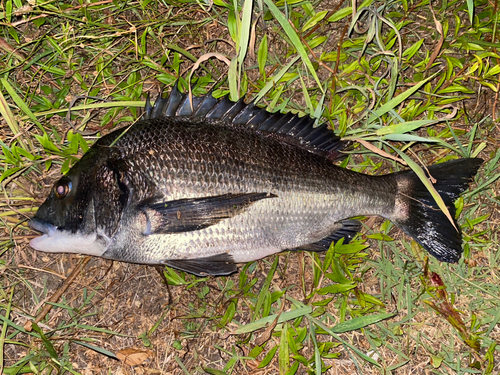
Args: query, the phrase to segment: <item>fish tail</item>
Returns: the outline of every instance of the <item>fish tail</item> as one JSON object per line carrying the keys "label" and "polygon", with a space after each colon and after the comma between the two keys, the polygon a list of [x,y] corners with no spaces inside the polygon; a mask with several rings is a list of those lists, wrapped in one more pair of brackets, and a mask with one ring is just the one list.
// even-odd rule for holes
{"label": "fish tail", "polygon": [[431,254],[441,261],[455,264],[460,259],[462,252],[462,238],[459,226],[455,220],[456,212],[454,202],[462,192],[468,189],[468,184],[477,172],[483,160],[478,158],[468,158],[455,160],[435,165],[428,168],[430,175],[436,180],[434,186],[448,208],[453,219],[455,227],[440,209],[428,190],[413,171],[398,172],[392,175],[397,181],[398,189],[393,216],[391,219],[399,228],[412,237]]}

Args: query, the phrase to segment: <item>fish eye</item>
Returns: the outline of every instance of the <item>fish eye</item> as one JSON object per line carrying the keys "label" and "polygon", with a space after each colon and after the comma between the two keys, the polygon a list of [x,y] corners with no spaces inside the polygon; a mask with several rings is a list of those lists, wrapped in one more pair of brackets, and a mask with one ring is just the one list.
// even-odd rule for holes
{"label": "fish eye", "polygon": [[53,191],[57,198],[64,198],[71,191],[72,185],[71,181],[63,180],[62,181],[58,181],[54,186]]}

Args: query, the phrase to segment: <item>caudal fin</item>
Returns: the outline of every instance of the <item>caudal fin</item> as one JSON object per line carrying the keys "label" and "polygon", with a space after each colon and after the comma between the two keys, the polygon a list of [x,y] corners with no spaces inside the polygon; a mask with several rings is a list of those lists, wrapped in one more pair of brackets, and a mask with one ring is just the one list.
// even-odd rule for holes
{"label": "caudal fin", "polygon": [[[411,236],[431,254],[441,261],[452,263],[458,262],[462,253],[462,237],[460,232],[455,229],[449,220],[439,208],[431,195],[415,173],[410,170],[393,174],[398,183],[398,194],[395,207],[394,217],[390,218],[398,227]],[[468,184],[476,173],[483,160],[478,158],[469,158],[450,161],[432,166],[428,168],[430,174],[438,181],[433,185],[443,199],[453,218],[456,212],[454,202],[462,192],[468,189]],[[455,227],[459,228],[457,222]]]}

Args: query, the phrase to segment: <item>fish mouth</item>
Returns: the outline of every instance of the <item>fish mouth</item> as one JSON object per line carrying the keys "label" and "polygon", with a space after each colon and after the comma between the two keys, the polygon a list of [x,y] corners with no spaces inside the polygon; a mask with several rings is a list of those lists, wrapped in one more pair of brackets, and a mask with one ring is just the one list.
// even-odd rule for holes
{"label": "fish mouth", "polygon": [[32,218],[28,223],[28,226],[32,229],[37,230],[35,231],[41,232],[45,235],[49,237],[53,237],[56,232],[57,228],[57,226],[51,224],[45,221],[36,218]]}
{"label": "fish mouth", "polygon": [[42,233],[43,234],[30,240],[30,246],[35,250],[53,253],[74,253],[98,256],[102,256],[107,249],[111,241],[104,233],[101,237],[96,231],[89,234],[79,233],[71,233],[70,231],[62,230],[56,226],[40,219],[34,218],[27,222],[30,228]]}

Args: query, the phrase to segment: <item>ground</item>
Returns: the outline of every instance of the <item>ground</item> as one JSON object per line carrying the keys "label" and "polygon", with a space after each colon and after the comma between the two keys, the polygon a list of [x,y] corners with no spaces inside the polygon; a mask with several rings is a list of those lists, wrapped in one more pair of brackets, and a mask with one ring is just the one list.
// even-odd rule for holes
{"label": "ground", "polygon": [[[499,222],[499,57],[497,4],[477,2],[472,19],[466,2],[435,4],[396,2],[385,8],[379,2],[353,11],[351,3],[301,2],[255,4],[251,13],[243,2],[235,17],[234,4],[190,2],[78,2],[37,4],[20,0],[1,4],[0,127],[3,169],[0,207],[2,256],[0,263],[3,373],[120,374],[309,374],[412,374],[499,373],[500,308],[498,234]],[[287,252],[239,267],[239,272],[228,277],[199,278],[167,269],[164,279],[154,267],[67,254],[42,254],[29,247],[29,240],[37,234],[26,225],[53,185],[99,136],[135,120],[148,92],[154,97],[164,86],[167,93],[177,78],[184,90],[191,72],[193,90],[198,96],[217,83],[214,95],[245,96],[248,101],[263,93],[260,105],[314,115],[316,108],[324,109],[322,119],[349,142],[347,167],[364,173],[381,174],[409,167],[396,163],[394,147],[421,165],[430,165],[448,158],[478,156],[486,160],[458,208],[465,244],[464,256],[458,264],[443,264],[430,257],[409,237],[381,218],[365,218],[360,236],[351,244],[330,249],[329,253]],[[108,101],[78,99],[66,122],[67,107],[79,95],[104,98]],[[446,118],[450,121],[413,122]],[[48,314],[42,307],[53,306]],[[393,128],[403,122],[405,129]]]}

